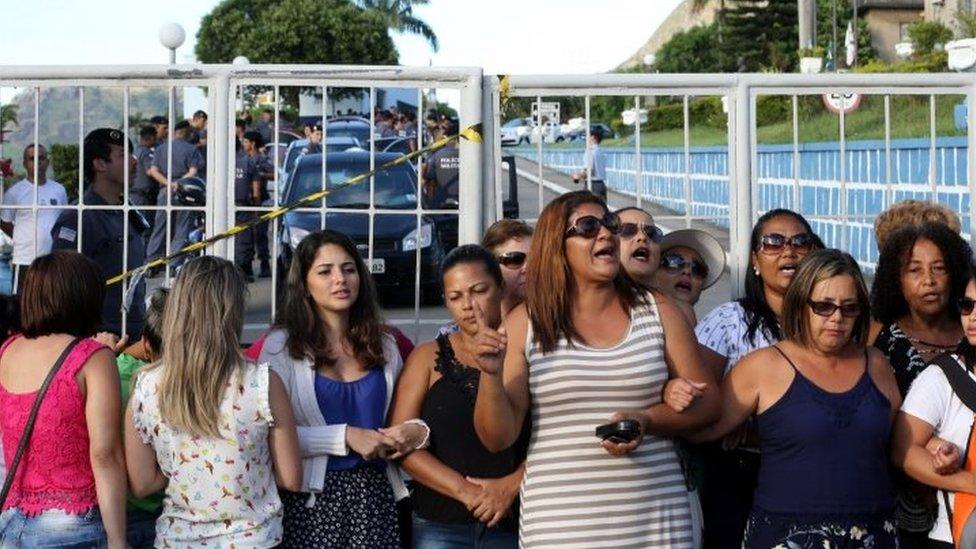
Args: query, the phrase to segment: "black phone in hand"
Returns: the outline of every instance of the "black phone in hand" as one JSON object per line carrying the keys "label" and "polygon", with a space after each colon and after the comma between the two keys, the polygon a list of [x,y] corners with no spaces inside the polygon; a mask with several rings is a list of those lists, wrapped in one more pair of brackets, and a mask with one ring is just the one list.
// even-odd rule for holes
{"label": "black phone in hand", "polygon": [[604,440],[616,443],[628,443],[634,440],[640,436],[641,430],[640,424],[636,420],[630,419],[605,424],[596,428],[596,436]]}

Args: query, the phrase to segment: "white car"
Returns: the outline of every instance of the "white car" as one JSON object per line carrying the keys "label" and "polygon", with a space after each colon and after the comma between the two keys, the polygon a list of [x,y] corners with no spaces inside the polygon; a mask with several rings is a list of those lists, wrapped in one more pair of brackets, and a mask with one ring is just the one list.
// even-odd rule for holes
{"label": "white car", "polygon": [[501,126],[501,146],[512,146],[528,144],[533,130],[530,120],[525,118],[515,118],[507,122]]}

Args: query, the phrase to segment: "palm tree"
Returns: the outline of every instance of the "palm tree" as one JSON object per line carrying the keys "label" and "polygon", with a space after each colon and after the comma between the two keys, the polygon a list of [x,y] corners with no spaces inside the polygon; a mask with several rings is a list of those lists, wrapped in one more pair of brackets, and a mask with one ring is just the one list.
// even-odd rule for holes
{"label": "palm tree", "polygon": [[414,16],[411,9],[417,5],[427,5],[430,0],[359,0],[359,4],[365,9],[378,14],[389,29],[399,32],[419,35],[426,39],[434,52],[438,51],[438,40],[436,34],[426,22]]}
{"label": "palm tree", "polygon": [[15,104],[0,105],[0,142],[3,142],[5,133],[9,125],[19,127],[18,112],[19,106]]}

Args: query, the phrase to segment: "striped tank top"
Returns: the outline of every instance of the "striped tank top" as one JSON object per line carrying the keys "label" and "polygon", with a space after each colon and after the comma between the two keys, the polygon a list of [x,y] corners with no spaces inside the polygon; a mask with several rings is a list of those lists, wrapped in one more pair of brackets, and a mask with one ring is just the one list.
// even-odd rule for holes
{"label": "striped tank top", "polygon": [[534,342],[530,323],[526,348],[533,425],[521,495],[520,546],[528,548],[550,547],[687,548],[693,547],[690,503],[680,464],[671,439],[646,435],[641,445],[627,456],[608,455],[595,436],[595,427],[608,422],[611,415],[622,410],[645,408],[660,403],[668,372],[664,357],[664,335],[654,298],[648,295],[648,303],[637,305],[631,312],[631,322],[625,338],[613,347],[598,349],[561,339],[553,352],[544,355]]}

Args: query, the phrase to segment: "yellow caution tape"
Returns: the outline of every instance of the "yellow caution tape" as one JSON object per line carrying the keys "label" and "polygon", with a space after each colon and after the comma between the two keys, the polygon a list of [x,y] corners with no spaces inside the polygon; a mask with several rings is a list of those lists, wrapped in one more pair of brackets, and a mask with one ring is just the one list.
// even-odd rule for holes
{"label": "yellow caution tape", "polygon": [[444,137],[418,150],[399,157],[372,170],[352,177],[340,183],[333,185],[331,189],[318,191],[290,203],[264,213],[248,221],[232,227],[226,231],[185,247],[165,257],[154,260],[146,264],[122,273],[107,280],[107,286],[117,283],[133,275],[158,267],[164,266],[175,258],[202,250],[214,243],[231,237],[255,226],[281,216],[288,212],[321,200],[334,191],[360,183],[382,171],[414,159],[420,156],[440,149],[461,138],[477,143],[482,143],[482,125],[479,123],[465,128],[455,135]]}
{"label": "yellow caution tape", "polygon": [[504,108],[507,103],[509,99],[510,83],[510,79],[508,75],[499,75],[499,97],[500,105]]}

